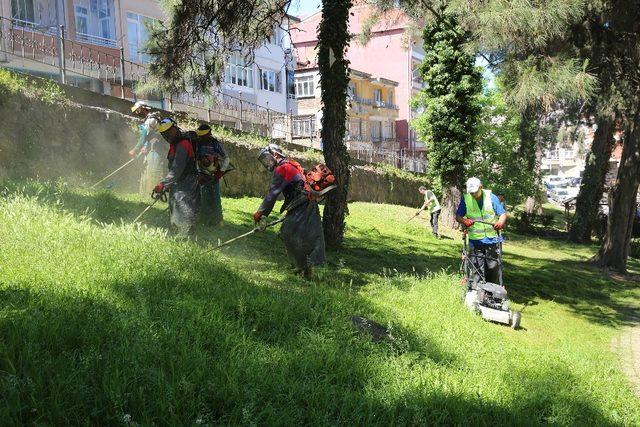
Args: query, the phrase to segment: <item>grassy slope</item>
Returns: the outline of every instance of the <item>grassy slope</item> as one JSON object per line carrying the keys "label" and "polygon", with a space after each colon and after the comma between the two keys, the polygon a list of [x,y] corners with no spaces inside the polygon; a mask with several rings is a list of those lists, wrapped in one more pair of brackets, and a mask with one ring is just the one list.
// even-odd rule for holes
{"label": "grassy slope", "polygon": [[[526,305],[521,331],[484,322],[463,308],[457,271],[459,239],[434,241],[422,220],[406,223],[414,209],[357,203],[350,206],[346,250],[330,255],[330,265],[310,284],[289,274],[282,244],[273,232],[251,237],[218,253],[203,255],[201,247],[246,231],[257,199],[224,199],[226,226],[220,230],[203,229],[197,244],[167,239],[159,227],[166,225],[166,213],[154,208],[141,228],[127,223],[145,206],[137,197],[77,191],[31,183],[24,190],[6,189],[0,207],[0,420],[9,425],[29,422],[118,424],[130,416],[133,423],[175,425],[221,423],[298,424],[576,424],[640,424],[640,407],[609,348],[610,341],[629,320],[640,292],[632,283],[613,282],[581,264],[594,249],[512,235],[506,249],[507,279],[515,306]],[[374,344],[351,329],[349,317],[360,314],[392,327],[395,343]]]}

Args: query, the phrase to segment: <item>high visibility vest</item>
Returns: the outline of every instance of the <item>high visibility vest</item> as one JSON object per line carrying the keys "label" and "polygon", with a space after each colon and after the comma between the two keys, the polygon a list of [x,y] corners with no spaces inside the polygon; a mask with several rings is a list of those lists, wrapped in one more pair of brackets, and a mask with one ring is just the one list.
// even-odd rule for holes
{"label": "high visibility vest", "polygon": [[[490,190],[483,190],[483,205],[481,210],[478,203],[471,194],[465,193],[464,198],[466,209],[466,217],[475,221],[482,221],[492,223],[494,223],[496,215],[492,203]],[[476,222],[468,231],[469,240],[481,240],[484,238],[497,238],[498,234],[496,230],[494,230],[493,226]]]}

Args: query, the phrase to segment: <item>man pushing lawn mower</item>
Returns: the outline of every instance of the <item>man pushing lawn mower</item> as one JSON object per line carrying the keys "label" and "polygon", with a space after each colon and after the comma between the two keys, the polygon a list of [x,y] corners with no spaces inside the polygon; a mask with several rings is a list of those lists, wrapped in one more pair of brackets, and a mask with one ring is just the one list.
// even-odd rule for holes
{"label": "man pushing lawn mower", "polygon": [[[502,276],[502,238],[500,233],[504,228],[507,217],[506,213],[498,197],[489,190],[485,190],[478,178],[472,177],[466,183],[466,192],[458,207],[456,214],[456,221],[465,226],[465,242],[463,254],[463,267],[467,280],[468,291],[465,298],[465,302],[470,308],[480,311],[484,319],[510,324],[515,328],[519,327],[520,314],[511,312],[508,307],[507,293],[503,285]],[[468,249],[466,240],[468,236]]]}

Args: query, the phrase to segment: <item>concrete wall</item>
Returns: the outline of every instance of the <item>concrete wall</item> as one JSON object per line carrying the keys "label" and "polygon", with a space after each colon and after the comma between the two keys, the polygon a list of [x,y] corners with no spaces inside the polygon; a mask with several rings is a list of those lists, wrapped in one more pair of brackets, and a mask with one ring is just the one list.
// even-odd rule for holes
{"label": "concrete wall", "polygon": [[[0,115],[5,118],[0,124],[0,177],[56,179],[61,177],[72,183],[90,184],[96,181],[128,160],[127,152],[137,141],[136,127],[137,120],[127,114],[132,103],[75,88],[65,87],[66,95],[71,99],[67,105],[47,104],[33,97],[5,93],[0,85]],[[418,207],[421,200],[416,188],[423,182],[418,178],[409,179],[391,175],[367,166],[358,165],[354,166],[349,200],[401,204]],[[225,144],[236,170],[227,176],[228,185],[222,184],[222,191],[224,196],[264,196],[269,185],[270,175],[257,160],[259,148],[228,139]],[[128,191],[137,191],[141,164],[130,167],[108,182],[113,188]],[[312,163],[302,153],[291,152],[292,156],[308,167]],[[35,83],[41,79],[31,78]]]}

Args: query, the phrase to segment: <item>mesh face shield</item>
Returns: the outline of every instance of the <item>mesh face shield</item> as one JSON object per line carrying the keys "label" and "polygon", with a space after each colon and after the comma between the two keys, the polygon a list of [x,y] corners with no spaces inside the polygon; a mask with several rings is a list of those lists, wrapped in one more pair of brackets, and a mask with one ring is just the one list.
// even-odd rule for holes
{"label": "mesh face shield", "polygon": [[268,149],[263,149],[260,153],[258,159],[263,166],[270,172],[274,170],[276,165],[276,160]]}

